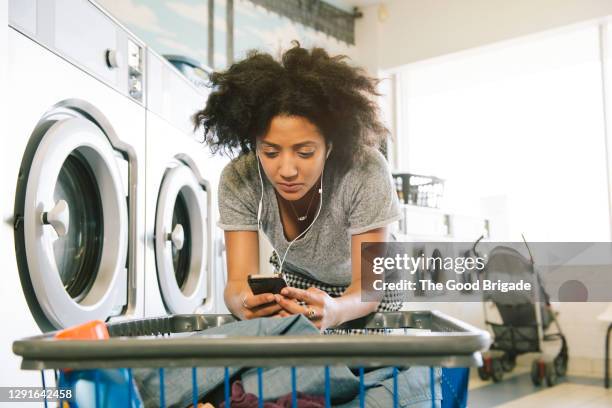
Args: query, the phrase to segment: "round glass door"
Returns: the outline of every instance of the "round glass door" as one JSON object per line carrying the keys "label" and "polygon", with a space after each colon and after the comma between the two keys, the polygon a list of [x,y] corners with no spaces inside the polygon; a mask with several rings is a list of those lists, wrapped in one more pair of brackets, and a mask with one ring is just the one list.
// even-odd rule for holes
{"label": "round glass door", "polygon": [[180,250],[176,245],[172,245],[172,262],[177,284],[183,292],[185,289],[185,284],[189,275],[189,271],[191,260],[191,244],[192,240],[189,213],[187,201],[185,197],[185,193],[182,188],[177,195],[173,211],[172,222],[172,231],[176,230],[177,226],[181,226],[183,230],[183,236],[184,242]]}
{"label": "round glass door", "polygon": [[92,122],[76,115],[41,121],[28,144],[22,163],[16,193],[15,218],[21,221],[16,224],[15,241],[20,275],[29,305],[37,305],[33,313],[42,329],[62,328],[97,319],[105,320],[126,300],[125,289],[127,282],[126,262],[127,256],[128,221],[127,204],[115,151],[103,131]]}
{"label": "round glass door", "polygon": [[70,227],[64,236],[58,238],[53,244],[53,250],[58,271],[65,288],[69,295],[77,302],[83,299],[92,287],[97,275],[103,247],[103,217],[102,204],[98,184],[89,164],[78,151],[73,151],[66,159],[60,171],[54,192],[55,203],[64,200],[70,209],[69,218]]}
{"label": "round glass door", "polygon": [[159,286],[164,303],[169,313],[193,313],[197,307],[203,304],[207,291],[207,279],[210,229],[206,188],[189,166],[182,162],[174,167],[167,170],[162,181],[156,211],[155,238],[155,253]]}

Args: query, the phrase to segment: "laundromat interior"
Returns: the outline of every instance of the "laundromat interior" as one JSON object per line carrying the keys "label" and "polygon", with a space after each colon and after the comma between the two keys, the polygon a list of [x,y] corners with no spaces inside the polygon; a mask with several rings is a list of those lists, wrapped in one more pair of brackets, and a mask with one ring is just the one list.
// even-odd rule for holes
{"label": "laundromat interior", "polygon": [[0,132],[2,139],[0,258],[0,407],[221,407],[612,407],[610,340],[612,333],[612,1],[601,0],[0,0]]}

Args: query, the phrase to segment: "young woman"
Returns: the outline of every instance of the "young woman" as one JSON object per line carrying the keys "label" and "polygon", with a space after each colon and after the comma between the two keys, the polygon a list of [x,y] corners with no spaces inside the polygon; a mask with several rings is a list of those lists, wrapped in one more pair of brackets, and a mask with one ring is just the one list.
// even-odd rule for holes
{"label": "young woman", "polygon": [[[223,72],[215,72],[211,78],[213,89],[205,108],[194,116],[196,125],[203,126],[207,141],[213,151],[229,152],[240,148],[240,154],[223,169],[219,186],[220,227],[224,230],[227,255],[228,281],[225,291],[225,302],[232,313],[244,319],[303,313],[323,330],[379,310],[397,310],[400,304],[387,295],[375,302],[363,302],[361,298],[361,243],[387,241],[389,225],[401,218],[398,201],[386,160],[377,149],[389,132],[379,120],[375,101],[377,82],[346,62],[344,56],[330,56],[321,48],[305,49],[296,44],[284,53],[280,62],[263,53],[253,52]],[[289,286],[278,295],[270,293],[254,295],[247,282],[248,275],[258,273],[259,258],[258,228],[268,236],[276,252],[271,261],[280,267]]]}

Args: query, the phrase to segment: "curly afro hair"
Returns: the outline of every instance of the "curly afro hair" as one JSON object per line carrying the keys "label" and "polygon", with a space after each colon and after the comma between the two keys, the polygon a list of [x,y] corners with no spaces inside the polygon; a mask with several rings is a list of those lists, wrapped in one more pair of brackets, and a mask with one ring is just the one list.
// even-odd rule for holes
{"label": "curly afro hair", "polygon": [[360,152],[364,146],[380,147],[389,132],[379,119],[378,108],[373,97],[380,96],[376,89],[379,80],[368,77],[362,69],[349,65],[343,55],[331,56],[322,48],[305,49],[295,40],[293,46],[283,54],[280,61],[276,61],[271,55],[252,50],[244,60],[233,64],[225,71],[212,73],[210,79],[213,90],[204,109],[196,113],[193,118],[196,128],[203,126],[205,141],[214,153],[219,152],[230,154],[239,147],[243,154],[255,149],[257,138],[267,134],[272,118],[281,115],[305,117],[318,127],[327,142],[332,142],[334,147],[330,156],[331,161],[347,168],[359,160]]}

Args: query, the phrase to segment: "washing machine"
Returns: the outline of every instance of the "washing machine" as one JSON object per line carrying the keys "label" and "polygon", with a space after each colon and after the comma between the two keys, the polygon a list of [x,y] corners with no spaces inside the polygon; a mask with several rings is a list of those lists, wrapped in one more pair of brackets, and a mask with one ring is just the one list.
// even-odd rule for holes
{"label": "washing machine", "polygon": [[9,116],[3,137],[4,169],[1,175],[3,222],[1,243],[15,249],[3,259],[3,318],[1,362],[2,385],[40,385],[40,377],[18,369],[18,358],[10,353],[10,343],[15,339],[96,319],[119,320],[144,316],[144,243],[145,65],[145,46],[93,3],[86,0],[58,0],[52,1],[10,0],[9,8],[8,47]]}
{"label": "washing machine", "polygon": [[203,89],[197,87],[161,56],[147,49],[146,177],[146,189],[145,316],[188,313],[216,313],[223,304],[222,291],[219,295],[219,287],[224,286],[222,269],[218,267],[214,221],[217,182],[222,166],[217,158],[211,156],[196,136],[191,118],[195,112],[204,106],[207,96]]}

